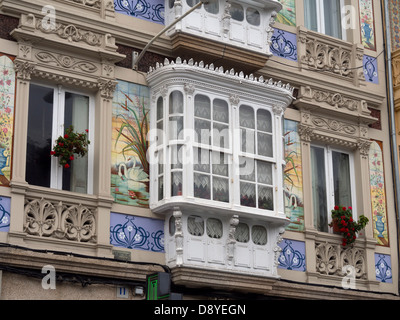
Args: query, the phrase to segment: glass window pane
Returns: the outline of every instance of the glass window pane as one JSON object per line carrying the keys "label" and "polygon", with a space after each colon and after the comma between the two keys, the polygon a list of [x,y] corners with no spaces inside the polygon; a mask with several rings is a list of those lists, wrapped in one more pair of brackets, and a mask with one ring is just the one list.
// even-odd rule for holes
{"label": "glass window pane", "polygon": [[164,129],[163,122],[162,120],[158,122],[157,123],[157,145],[159,145],[163,144],[164,136]]}
{"label": "glass window pane", "polygon": [[328,232],[328,222],[327,217],[328,213],[327,196],[326,176],[325,169],[325,153],[323,148],[311,146],[311,160],[312,182],[313,209],[314,211],[314,224],[317,230],[321,231]]}
{"label": "glass window pane", "polygon": [[176,220],[174,216],[171,216],[169,220],[169,233],[172,237],[174,235],[176,231],[175,220]]}
{"label": "glass window pane", "polygon": [[160,150],[158,154],[158,158],[157,156],[158,162],[158,174],[160,175],[164,173],[164,155],[163,150]]}
{"label": "glass window pane", "polygon": [[194,162],[194,169],[195,171],[199,171],[207,173],[210,173],[210,151],[205,149],[194,148],[194,158],[193,156]]}
{"label": "glass window pane", "polygon": [[328,35],[338,38],[342,39],[341,18],[341,9],[340,0],[323,0],[324,12],[325,34]]}
{"label": "glass window pane", "polygon": [[163,119],[164,110],[163,109],[163,98],[161,97],[159,97],[157,101],[157,120],[159,120]]}
{"label": "glass window pane", "polygon": [[182,163],[183,159],[183,145],[172,145],[170,146],[171,150],[171,169],[182,169],[183,165]]}
{"label": "glass window pane", "polygon": [[183,94],[179,91],[172,91],[169,97],[169,112],[170,114],[179,113],[183,113]]}
{"label": "glass window pane", "polygon": [[272,135],[269,134],[259,133],[257,135],[257,154],[263,156],[269,157],[273,157],[273,152]]}
{"label": "glass window pane", "polygon": [[224,100],[218,99],[214,99],[213,104],[213,120],[220,122],[228,123],[229,121],[229,114],[228,103]]}
{"label": "glass window pane", "polygon": [[173,116],[169,117],[169,139],[172,140],[182,139],[183,135],[183,117],[181,116]]}
{"label": "glass window pane", "polygon": [[260,183],[271,185],[273,184],[272,169],[272,164],[267,162],[261,161],[257,161],[257,181]]}
{"label": "glass window pane", "polygon": [[203,144],[210,145],[211,143],[211,121],[198,119],[195,119],[195,141]]}
{"label": "glass window pane", "polygon": [[218,123],[214,123],[213,126],[213,145],[217,147],[225,148],[229,148],[229,136],[230,134],[228,125],[226,125]]}
{"label": "glass window pane", "polygon": [[260,24],[260,12],[253,8],[247,8],[246,13],[246,19],[248,23],[254,26],[259,26]]}
{"label": "glass window pane", "polygon": [[158,201],[162,200],[163,198],[164,200],[164,177],[162,176],[158,178]]}
{"label": "glass window pane", "polygon": [[235,233],[235,240],[241,243],[245,243],[249,242],[250,238],[250,234],[249,227],[247,224],[243,223],[239,223],[236,228]]}
{"label": "glass window pane", "polygon": [[219,10],[219,2],[217,1],[212,1],[208,3],[205,3],[204,6],[205,10],[209,13],[216,14],[218,14]]}
{"label": "glass window pane", "polygon": [[305,25],[307,29],[312,30],[318,32],[317,7],[316,0],[304,0],[304,5],[305,21]]}
{"label": "glass window pane", "polygon": [[251,153],[255,154],[255,131],[253,130],[241,129],[241,150],[242,152]]}
{"label": "glass window pane", "polygon": [[213,177],[213,200],[218,201],[225,202],[229,202],[229,180],[225,178],[215,177]]}
{"label": "glass window pane", "polygon": [[334,193],[335,205],[342,206],[352,206],[351,184],[350,171],[350,159],[349,154],[338,152],[332,151],[332,158],[334,186]]}
{"label": "glass window pane", "polygon": [[171,196],[181,196],[182,194],[182,172],[172,172],[171,175]]}
{"label": "glass window pane", "polygon": [[272,210],[274,209],[273,196],[273,188],[270,187],[258,186],[258,208],[261,209],[268,210]]}
{"label": "glass window pane", "polygon": [[188,219],[188,231],[191,235],[198,236],[202,236],[204,233],[204,219],[198,216],[189,216]]}
{"label": "glass window pane", "polygon": [[210,177],[211,176],[197,173],[194,173],[194,197],[196,197],[206,199],[211,199],[211,192]]}
{"label": "glass window pane", "polygon": [[257,130],[260,131],[272,133],[272,124],[271,113],[266,110],[260,109],[258,110],[257,111]]}
{"label": "glass window pane", "polygon": [[195,107],[194,109],[195,117],[198,117],[207,119],[211,119],[211,103],[209,97],[202,95],[197,94],[195,97],[195,101],[194,103]]}
{"label": "glass window pane", "polygon": [[207,218],[207,235],[211,238],[218,239],[222,238],[223,232],[223,226],[221,221],[217,219],[213,218],[209,218],[208,220]]}
{"label": "glass window pane", "polygon": [[227,177],[229,172],[228,171],[228,157],[226,154],[217,152],[212,152],[212,173],[218,175]]}
{"label": "glass window pane", "polygon": [[267,231],[265,227],[257,225],[256,225],[252,227],[252,239],[254,244],[259,245],[263,245],[267,244]]}
{"label": "glass window pane", "polygon": [[241,180],[254,181],[255,181],[255,176],[256,172],[255,165],[255,160],[253,159],[241,157],[239,158],[240,178]]}
{"label": "glass window pane", "polygon": [[186,0],[187,4],[191,7],[195,6],[198,2],[199,3],[200,0]]}
{"label": "glass window pane", "polygon": [[50,187],[50,175],[51,161],[50,152],[52,148],[52,129],[54,89],[31,84],[30,86],[28,120],[27,145],[26,170],[26,181],[30,184],[46,187]]}
{"label": "glass window pane", "polygon": [[[89,97],[77,94],[66,92],[65,95],[64,124],[64,128],[67,129],[72,125],[75,132],[81,133],[88,129],[89,123]],[[88,173],[88,155],[84,157],[75,157],[75,159],[71,161],[70,168],[67,169],[63,168],[62,189],[80,193],[87,193]]]}
{"label": "glass window pane", "polygon": [[256,205],[256,197],[255,184],[254,184],[242,182],[240,184],[240,202],[242,206],[254,207],[255,209]]}
{"label": "glass window pane", "polygon": [[232,3],[230,9],[230,14],[232,19],[238,21],[243,21],[244,17],[244,11],[242,6],[238,4],[234,3]]}
{"label": "glass window pane", "polygon": [[240,108],[239,117],[240,126],[252,129],[255,129],[255,125],[254,110],[252,107],[244,105],[243,104]]}

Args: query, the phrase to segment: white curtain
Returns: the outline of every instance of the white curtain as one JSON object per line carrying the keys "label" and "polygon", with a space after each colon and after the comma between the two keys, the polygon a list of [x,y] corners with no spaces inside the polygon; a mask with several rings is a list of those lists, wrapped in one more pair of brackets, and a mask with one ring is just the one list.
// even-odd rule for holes
{"label": "white curtain", "polygon": [[[70,191],[82,193],[87,193],[88,171],[88,154],[84,157],[75,157],[75,160],[71,161],[72,167],[67,170],[71,170],[70,183]],[[72,105],[72,124],[75,132],[81,133],[88,129],[89,117],[89,98],[85,96],[73,94],[72,97],[73,100]]]}

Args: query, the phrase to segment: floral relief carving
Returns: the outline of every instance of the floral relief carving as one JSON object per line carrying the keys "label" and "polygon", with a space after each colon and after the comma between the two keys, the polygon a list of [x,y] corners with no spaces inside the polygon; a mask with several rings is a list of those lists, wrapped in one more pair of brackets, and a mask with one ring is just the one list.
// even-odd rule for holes
{"label": "floral relief carving", "polygon": [[95,8],[100,9],[101,7],[102,0],[67,0],[70,1],[81,4],[91,7]]}
{"label": "floral relief carving", "polygon": [[338,132],[339,131],[343,132],[347,134],[354,135],[357,131],[356,127],[353,126],[336,120],[327,119],[319,117],[313,117],[312,122],[316,127],[328,129],[329,130]]}
{"label": "floral relief carving", "polygon": [[344,249],[340,244],[320,243],[316,243],[316,271],[321,274],[328,275],[334,275],[342,277],[346,275],[346,266],[354,267],[356,279],[366,279],[366,273],[365,250],[352,247]]}
{"label": "floral relief carving", "polygon": [[105,99],[112,100],[113,98],[114,92],[117,85],[117,82],[112,80],[106,81],[102,80],[104,81],[99,81],[98,86],[99,89],[102,97]]}
{"label": "floral relief carving", "polygon": [[98,67],[92,63],[88,61],[80,60],[64,55],[58,55],[47,52],[37,52],[36,57],[40,62],[47,63],[53,63],[59,66],[70,69],[78,69],[84,72],[93,73],[97,71]]}
{"label": "floral relief carving", "polygon": [[[309,66],[309,67],[321,70],[325,70],[341,76],[349,78],[353,78],[354,74],[351,68],[352,53],[351,49],[348,49],[340,47],[336,47],[332,45],[324,43],[317,39],[305,38],[306,51],[306,55],[301,56],[301,62]],[[304,38],[301,40],[304,41]]]}
{"label": "floral relief carving", "polygon": [[31,75],[34,71],[37,65],[31,62],[19,60],[15,60],[14,64],[15,66],[15,70],[17,73],[17,77],[18,79],[26,81],[31,79]]}
{"label": "floral relief carving", "polygon": [[94,33],[90,31],[83,30],[71,24],[66,25],[66,24],[57,23],[54,28],[49,28],[47,29],[43,27],[42,19],[38,19],[36,25],[36,29],[37,29],[44,33],[51,34],[55,34],[62,38],[67,40],[70,42],[84,42],[91,46],[100,46],[102,43],[102,35]]}
{"label": "floral relief carving", "polygon": [[336,108],[345,108],[351,111],[356,111],[358,108],[358,103],[357,101],[343,96],[342,94],[338,93],[333,93],[316,90],[315,89],[312,96],[315,101],[320,102],[325,102],[332,106]]}
{"label": "floral relief carving", "polygon": [[24,208],[24,231],[31,235],[42,237],[50,237],[71,240],[81,242],[96,242],[96,231],[95,227],[96,223],[95,209],[80,205],[70,205],[66,204],[61,201],[57,202],[53,202],[43,199],[27,199]]}

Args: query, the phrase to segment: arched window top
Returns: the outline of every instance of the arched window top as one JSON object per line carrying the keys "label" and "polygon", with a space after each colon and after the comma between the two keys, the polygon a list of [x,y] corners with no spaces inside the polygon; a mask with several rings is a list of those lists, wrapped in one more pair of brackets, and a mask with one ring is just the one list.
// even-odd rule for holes
{"label": "arched window top", "polygon": [[[219,10],[219,2],[217,1],[212,1],[212,2],[205,4],[204,5],[205,10],[209,13],[214,14],[218,14]],[[191,7],[195,6],[201,0],[186,0],[187,4]],[[169,0],[171,1],[173,0]]]}
{"label": "arched window top", "polygon": [[250,230],[248,225],[244,223],[239,223],[236,228],[235,233],[235,240],[241,243],[248,243],[250,239]]}
{"label": "arched window top", "polygon": [[169,113],[172,114],[177,114],[175,113],[182,114],[183,112],[183,93],[180,91],[174,90],[176,91],[172,91],[169,96]]}
{"label": "arched window top", "polygon": [[223,226],[221,220],[213,218],[208,218],[207,221],[207,235],[211,238],[218,239],[222,238],[223,232]]}
{"label": "arched window top", "polygon": [[246,9],[246,19],[249,24],[255,26],[259,26],[260,24],[260,15],[259,11],[253,8],[250,7]]}
{"label": "arched window top", "polygon": [[159,97],[157,101],[157,121],[160,120],[162,120],[164,115],[163,104],[163,98],[161,97]]}
{"label": "arched window top", "polygon": [[254,110],[253,108],[247,105],[242,105],[241,107],[240,105],[239,116],[240,126],[252,129],[255,129]]}
{"label": "arched window top", "polygon": [[254,244],[259,245],[266,245],[267,243],[267,231],[265,227],[260,225],[256,225],[252,227],[252,240]]}
{"label": "arched window top", "polygon": [[202,236],[204,233],[204,221],[202,217],[198,216],[189,216],[187,221],[187,225],[188,231],[191,235],[198,236]]}
{"label": "arched window top", "polygon": [[272,133],[272,120],[271,113],[268,111],[264,109],[261,109],[257,110],[257,130],[260,131],[271,133]]}
{"label": "arched window top", "polygon": [[238,21],[243,21],[244,19],[244,12],[243,8],[240,4],[234,3],[232,3],[230,9],[230,14],[232,19]]}

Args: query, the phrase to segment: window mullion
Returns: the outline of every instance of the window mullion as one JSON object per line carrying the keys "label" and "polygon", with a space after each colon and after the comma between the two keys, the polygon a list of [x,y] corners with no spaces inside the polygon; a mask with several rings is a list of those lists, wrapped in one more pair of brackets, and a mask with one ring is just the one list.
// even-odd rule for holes
{"label": "window mullion", "polygon": [[[65,91],[63,90],[61,84],[54,89],[53,117],[52,136],[52,143],[54,144],[56,139],[64,133],[64,119],[65,97]],[[53,156],[51,164],[51,183],[49,187],[62,190],[62,172],[63,168],[58,164],[58,159]]]}

